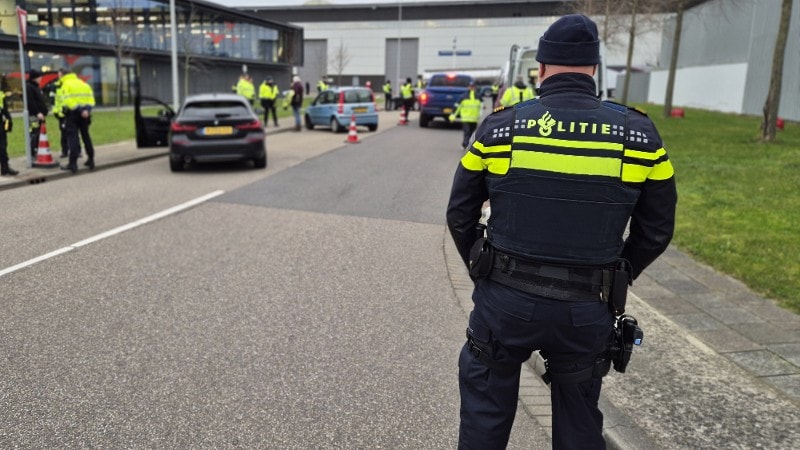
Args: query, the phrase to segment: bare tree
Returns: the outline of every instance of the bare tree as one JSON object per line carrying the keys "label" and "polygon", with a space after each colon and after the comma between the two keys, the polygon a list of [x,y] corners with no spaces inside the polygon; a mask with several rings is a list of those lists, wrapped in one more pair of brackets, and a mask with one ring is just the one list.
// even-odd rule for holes
{"label": "bare tree", "polygon": [[671,117],[676,70],[682,31],[683,14],[684,0],[676,0],[676,13],[675,24],[668,75],[665,97],[664,110],[664,117]]}
{"label": "bare tree", "polygon": [[333,55],[330,61],[331,67],[337,75],[337,81],[338,85],[341,85],[341,77],[344,70],[350,61],[352,57],[349,53],[347,47],[341,40]]}
{"label": "bare tree", "polygon": [[779,27],[774,51],[770,82],[768,93],[763,109],[764,114],[761,129],[761,140],[764,142],[773,142],[776,137],[776,124],[780,101],[785,49],[788,37],[792,8],[793,0],[782,0],[781,19]]}
{"label": "bare tree", "polygon": [[626,67],[626,73],[621,100],[621,104],[626,104],[627,100],[631,75],[633,51],[635,39],[636,21],[636,12],[638,4],[638,0],[632,0],[632,10],[630,16],[631,17],[630,22],[629,37],[627,58]]}
{"label": "bare tree", "polygon": [[[207,71],[208,65],[202,62],[203,60],[194,56],[202,51],[202,46],[207,40],[213,45],[219,44],[218,36],[212,33],[209,37],[201,34],[192,33],[192,26],[197,20],[198,11],[195,5],[192,3],[189,10],[181,18],[183,21],[183,28],[178,33],[178,42],[181,55],[181,64],[183,68],[183,95],[185,99],[189,94],[190,81],[192,73],[202,73]],[[213,21],[213,17],[208,20]]]}

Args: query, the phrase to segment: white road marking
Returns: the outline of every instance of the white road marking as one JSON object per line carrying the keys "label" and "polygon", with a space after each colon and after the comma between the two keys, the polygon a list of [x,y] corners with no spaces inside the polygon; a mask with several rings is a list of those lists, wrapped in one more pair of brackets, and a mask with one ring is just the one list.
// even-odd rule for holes
{"label": "white road marking", "polygon": [[31,259],[7,268],[0,271],[0,277],[70,251],[98,241],[124,232],[140,226],[160,219],[187,209],[209,200],[222,194],[226,191],[218,190],[205,195],[176,206],[167,209],[152,215],[96,235],[54,251]]}

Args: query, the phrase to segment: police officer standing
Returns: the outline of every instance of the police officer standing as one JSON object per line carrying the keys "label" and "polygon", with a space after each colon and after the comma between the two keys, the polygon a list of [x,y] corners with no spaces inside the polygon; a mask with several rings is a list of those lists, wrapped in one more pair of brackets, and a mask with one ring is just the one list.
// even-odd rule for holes
{"label": "police officer standing", "polygon": [[255,94],[255,89],[253,84],[252,79],[247,73],[242,74],[236,86],[236,93],[246,98],[250,102],[251,106],[254,106]]}
{"label": "police officer standing", "polygon": [[28,73],[28,79],[25,85],[28,104],[28,113],[30,117],[30,143],[32,155],[36,156],[38,148],[41,126],[43,124],[48,113],[48,106],[46,98],[39,84],[42,76],[41,72],[35,69],[31,69]]}
{"label": "police officer standing", "polygon": [[6,106],[6,96],[4,91],[0,90],[0,176],[14,176],[20,173],[9,166],[9,159],[7,151],[7,146],[8,142],[7,133],[11,133],[13,126],[13,120]]}
{"label": "police officer standing", "polygon": [[272,77],[267,77],[265,81],[259,86],[259,96],[263,110],[264,108],[264,127],[268,125],[269,116],[271,111],[273,118],[275,127],[278,127],[277,111],[275,103],[279,90]]}
{"label": "police officer standing", "polygon": [[383,86],[383,90],[385,97],[385,110],[388,111],[392,109],[392,86],[390,80],[387,79]]}
{"label": "police officer standing", "polygon": [[[60,145],[61,149],[60,158],[66,160],[69,156],[69,147],[68,138],[66,130],[66,115],[64,105],[65,96],[62,87],[62,76],[66,73],[66,69],[60,68],[58,71],[59,78],[54,81],[53,102],[53,115],[57,118],[60,132]],[[81,151],[80,142],[79,140],[78,151],[78,158],[81,157]]]}
{"label": "police officer standing", "polygon": [[491,88],[492,108],[494,108],[497,103],[497,100],[499,93],[500,86],[498,85],[497,81],[496,81],[492,83]]}
{"label": "police officer standing", "polygon": [[84,165],[93,170],[95,166],[94,158],[95,154],[89,131],[89,127],[91,123],[91,111],[95,104],[95,100],[92,88],[74,73],[68,70],[63,70],[60,77],[61,83],[60,90],[63,96],[63,109],[65,117],[65,127],[64,131],[67,135],[67,140],[69,151],[69,161],[67,165],[62,165],[61,170],[68,170],[73,173],[77,173],[77,161],[80,151],[79,132],[84,144],[87,156],[87,160]]}
{"label": "police officer standing", "polygon": [[476,95],[476,86],[474,80],[469,83],[469,92],[460,100],[456,109],[448,118],[452,123],[457,117],[461,118],[463,135],[461,148],[466,150],[470,139],[477,126],[480,116],[482,105],[482,101],[480,97]]}
{"label": "police officer standing", "polygon": [[[518,402],[520,367],[538,349],[545,360],[551,388],[553,449],[604,448],[602,413],[597,406],[603,377],[609,369],[609,343],[614,335],[614,318],[625,307],[617,304],[616,288],[623,289],[665,250],[672,237],[677,197],[672,167],[655,126],[643,113],[598,99],[593,76],[600,58],[596,24],[583,15],[567,15],[554,22],[539,40],[537,59],[541,79],[540,97],[488,115],[476,132],[476,137],[456,171],[446,217],[452,237],[475,283],[466,343],[458,358],[461,399],[459,449],[501,449],[506,447]],[[491,210],[484,241],[476,231],[483,203],[489,199]],[[630,218],[630,231],[626,240],[622,237]]]}
{"label": "police officer standing", "polygon": [[524,83],[521,77],[517,77],[514,84],[506,89],[503,94],[500,101],[501,105],[505,107],[510,107],[520,102],[529,100],[535,98],[534,93],[532,88]]}
{"label": "police officer standing", "polygon": [[409,115],[410,111],[414,108],[415,99],[414,90],[411,78],[407,77],[405,83],[400,86],[402,101],[402,106],[406,120],[409,121]]}

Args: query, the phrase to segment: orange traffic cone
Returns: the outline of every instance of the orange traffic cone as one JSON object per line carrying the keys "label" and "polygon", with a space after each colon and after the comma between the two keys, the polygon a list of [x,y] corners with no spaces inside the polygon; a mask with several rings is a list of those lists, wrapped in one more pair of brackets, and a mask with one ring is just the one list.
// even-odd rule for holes
{"label": "orange traffic cone", "polygon": [[400,119],[400,120],[398,123],[398,125],[408,125],[408,122],[405,110],[405,108],[401,108]]}
{"label": "orange traffic cone", "polygon": [[354,113],[351,117],[351,121],[349,126],[348,139],[344,142],[352,144],[357,144],[361,142],[358,139],[358,138]]}
{"label": "orange traffic cone", "polygon": [[43,121],[40,126],[40,131],[38,147],[36,159],[33,163],[33,167],[40,167],[51,168],[58,167],[58,163],[56,163],[49,149],[49,144],[46,132],[46,125]]}

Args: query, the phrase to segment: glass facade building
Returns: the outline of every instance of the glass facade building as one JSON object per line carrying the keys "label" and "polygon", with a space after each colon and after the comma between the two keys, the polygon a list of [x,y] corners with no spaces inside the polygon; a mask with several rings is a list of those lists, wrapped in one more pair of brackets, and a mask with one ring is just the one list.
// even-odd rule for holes
{"label": "glass facade building", "polygon": [[[166,99],[172,99],[171,51],[173,39],[170,22],[169,0],[0,0],[0,70],[3,74],[2,89],[12,92],[12,107],[21,88],[17,34],[19,29],[15,8],[19,6],[27,12],[25,56],[25,72],[32,68],[47,73],[66,66],[93,85],[97,102],[102,105],[131,104],[134,86],[139,82],[143,94]],[[178,55],[180,96],[193,93],[229,91],[244,70],[257,81],[269,75],[288,86],[293,66],[303,65],[303,32],[301,28],[267,20],[216,4],[198,1],[175,0],[176,31],[175,38]]]}

